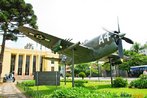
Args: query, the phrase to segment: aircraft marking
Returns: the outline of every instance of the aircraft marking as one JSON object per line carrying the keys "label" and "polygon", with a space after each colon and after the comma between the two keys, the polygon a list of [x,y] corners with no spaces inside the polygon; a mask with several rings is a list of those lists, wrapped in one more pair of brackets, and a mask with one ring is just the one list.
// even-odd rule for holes
{"label": "aircraft marking", "polygon": [[51,41],[51,40],[44,38],[46,37],[40,34],[39,34],[27,33],[30,35],[37,38],[37,39],[41,40],[45,40],[49,42]]}
{"label": "aircraft marking", "polygon": [[107,39],[105,40],[110,41],[110,37],[109,33],[107,33],[103,35],[100,35],[99,40],[99,45],[103,44],[105,41],[103,40]]}

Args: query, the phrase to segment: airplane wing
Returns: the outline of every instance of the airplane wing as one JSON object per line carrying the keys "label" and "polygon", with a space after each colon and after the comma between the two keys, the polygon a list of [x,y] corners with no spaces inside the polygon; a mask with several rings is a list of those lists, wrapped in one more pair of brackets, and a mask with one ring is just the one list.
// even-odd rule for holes
{"label": "airplane wing", "polygon": [[41,44],[48,48],[52,49],[56,46],[55,45],[59,44],[60,45],[62,40],[63,43],[63,41],[67,43],[65,43],[66,45],[71,44],[69,45],[73,44],[69,42],[68,43],[62,39],[59,38],[48,34],[42,32],[31,28],[25,27],[21,27],[23,26],[19,27],[19,31],[21,32],[28,37],[37,42],[40,44]]}
{"label": "airplane wing", "polygon": [[[72,57],[72,53],[70,50],[69,52],[70,48],[71,47],[73,47],[71,46],[75,44],[71,42],[67,40],[66,40],[50,35],[34,29],[26,27],[23,26],[24,27],[20,26],[22,27],[19,27],[19,31],[21,32],[28,37],[37,42],[40,44],[41,44],[46,47],[51,49],[52,51],[67,55],[67,56]],[[86,47],[79,45],[81,43],[78,43],[75,48],[75,54],[74,52],[75,58],[75,63],[77,63],[81,61],[80,58],[82,56],[84,56],[86,59],[86,55],[87,56],[93,52],[93,50],[87,47]]]}

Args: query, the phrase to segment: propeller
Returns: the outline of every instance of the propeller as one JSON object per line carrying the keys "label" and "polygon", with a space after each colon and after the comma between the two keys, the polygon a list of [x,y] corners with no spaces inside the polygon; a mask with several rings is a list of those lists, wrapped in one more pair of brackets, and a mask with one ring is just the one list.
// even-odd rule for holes
{"label": "propeller", "polygon": [[105,31],[112,33],[112,36],[115,36],[116,40],[116,44],[118,45],[118,54],[120,58],[123,58],[123,51],[122,40],[123,40],[130,44],[131,44],[135,43],[130,39],[124,36],[127,35],[125,33],[121,33],[120,30],[119,21],[117,17],[117,19],[118,31],[111,32],[103,28]]}

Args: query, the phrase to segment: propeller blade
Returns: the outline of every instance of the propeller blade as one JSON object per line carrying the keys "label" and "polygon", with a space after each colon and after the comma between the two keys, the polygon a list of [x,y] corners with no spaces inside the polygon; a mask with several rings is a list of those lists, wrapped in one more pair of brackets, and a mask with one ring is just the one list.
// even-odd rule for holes
{"label": "propeller blade", "polygon": [[122,39],[126,41],[127,43],[134,44],[134,43],[131,39],[124,37]]}
{"label": "propeller blade", "polygon": [[119,22],[119,18],[117,16],[117,20],[118,28],[118,33],[120,33],[120,29]]}
{"label": "propeller blade", "polygon": [[120,38],[118,41],[118,53],[120,58],[123,58],[123,53],[122,40]]}
{"label": "propeller blade", "polygon": [[117,35],[118,37],[119,35],[117,31],[112,32],[104,28],[102,29],[105,30],[105,31],[110,33],[114,35],[111,36]]}
{"label": "propeller blade", "polygon": [[112,32],[104,28],[103,29],[104,31],[112,33]]}

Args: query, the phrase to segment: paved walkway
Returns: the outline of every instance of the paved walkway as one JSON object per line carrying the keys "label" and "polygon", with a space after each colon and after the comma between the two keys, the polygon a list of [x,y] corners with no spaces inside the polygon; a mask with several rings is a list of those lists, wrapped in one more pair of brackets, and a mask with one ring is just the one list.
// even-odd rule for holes
{"label": "paved walkway", "polygon": [[0,98],[27,98],[16,88],[15,83],[2,83],[4,84],[0,84]]}

